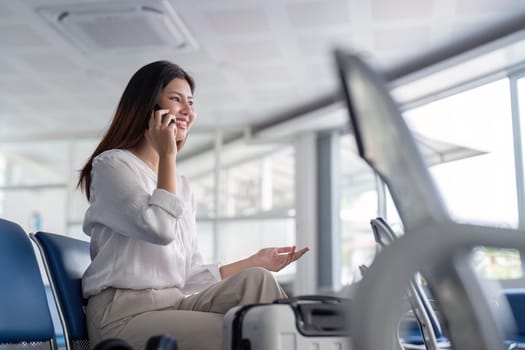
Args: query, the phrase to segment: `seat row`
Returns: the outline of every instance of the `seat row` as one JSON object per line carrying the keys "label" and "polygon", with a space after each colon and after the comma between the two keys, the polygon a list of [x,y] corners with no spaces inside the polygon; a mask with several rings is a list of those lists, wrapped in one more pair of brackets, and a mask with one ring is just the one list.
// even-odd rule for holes
{"label": "seat row", "polygon": [[[28,343],[31,349],[40,350],[57,349],[57,341],[44,285],[34,250],[28,235],[18,224],[0,218],[0,280],[4,282],[0,288],[0,349],[27,349]],[[81,274],[80,269],[86,267],[89,262],[89,247],[87,247],[87,256],[76,257],[72,256],[66,259],[72,268],[76,263],[78,274],[74,275],[75,269],[67,269],[65,274],[53,274],[51,269],[58,264],[64,266],[64,256],[50,253],[54,235],[39,233],[31,236],[41,249],[46,270],[49,274],[49,280],[64,332],[64,341],[68,350],[89,350],[85,321],[82,309],[83,303],[74,297],[82,298],[79,294]],[[83,251],[86,247],[82,245],[81,241],[74,240],[78,247],[78,251]],[[70,279],[68,284],[61,284],[62,289],[59,295],[58,283],[63,283],[66,278]],[[76,309],[75,316],[68,314]],[[60,296],[65,294],[64,299]]]}
{"label": "seat row", "polygon": [[[90,261],[89,243],[84,241],[61,235],[44,232],[30,233],[29,235],[17,224],[8,220],[0,219],[0,313],[0,350],[55,350],[63,346],[68,350],[90,350],[90,345],[88,341],[85,314],[86,300],[82,297],[81,278]],[[63,330],[63,345],[60,334],[56,335],[46,294],[46,287],[43,282],[36,255],[30,240],[35,243],[42,258]],[[162,335],[151,339],[147,346],[149,350],[176,350],[176,341],[168,336]],[[96,345],[96,350],[123,349],[125,342],[113,339]]]}
{"label": "seat row", "polygon": [[[440,321],[426,292],[414,276],[411,280],[407,293],[407,298],[412,309],[412,317],[405,318],[400,323],[400,330],[399,334],[402,347],[406,349],[450,349],[451,345],[445,334]],[[515,326],[511,334],[506,334],[505,343],[506,348],[516,350],[525,348],[525,288],[502,289],[501,299],[495,304],[508,303]],[[371,220],[371,225],[375,240],[380,247],[384,248],[390,244],[398,238],[395,232],[383,218],[379,217]]]}

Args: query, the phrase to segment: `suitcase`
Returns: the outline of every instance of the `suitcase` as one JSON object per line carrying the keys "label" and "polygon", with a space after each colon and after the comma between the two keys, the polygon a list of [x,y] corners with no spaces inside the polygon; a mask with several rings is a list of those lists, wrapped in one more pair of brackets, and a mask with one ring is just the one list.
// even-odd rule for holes
{"label": "suitcase", "polygon": [[350,306],[350,300],[331,296],[311,295],[277,300],[271,304],[257,304],[237,306],[229,310],[224,316],[222,350],[286,350],[303,349],[329,350],[350,349],[349,329],[347,322]]}

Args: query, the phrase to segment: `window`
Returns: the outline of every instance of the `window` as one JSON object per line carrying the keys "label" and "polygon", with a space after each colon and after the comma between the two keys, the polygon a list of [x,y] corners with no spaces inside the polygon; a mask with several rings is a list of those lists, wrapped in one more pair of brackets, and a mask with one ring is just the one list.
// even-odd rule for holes
{"label": "window", "polygon": [[220,206],[219,217],[241,217],[273,212],[279,216],[286,215],[289,209],[293,208],[294,202],[294,152],[290,146],[281,150],[222,169],[220,177]]}
{"label": "window", "polygon": [[[451,215],[457,221],[504,227],[518,228],[519,222],[513,136],[509,79],[503,79],[452,96],[409,111],[405,115],[407,122],[415,133],[459,147],[461,155],[449,162],[438,162],[430,168],[433,177]],[[485,278],[514,279],[523,277],[519,252],[511,249],[498,249],[487,247],[479,247],[473,250],[472,261],[477,271]]]}
{"label": "window", "polygon": [[453,218],[458,221],[510,227],[518,227],[518,216],[513,145],[512,122],[508,79],[504,79],[469,90],[406,112],[405,117],[412,131],[429,138],[450,144],[462,149],[463,153],[457,160],[439,163],[431,167],[433,177]]}
{"label": "window", "polygon": [[214,185],[214,179],[212,171],[211,173],[207,173],[198,177],[191,178],[190,180],[191,188],[194,194],[197,204],[197,218],[212,218],[215,216]]}
{"label": "window", "polygon": [[82,232],[81,224],[85,210],[88,204],[85,198],[76,188],[78,171],[88,157],[89,151],[93,149],[94,140],[79,140],[75,141],[55,140],[47,141],[17,142],[0,144],[0,214],[3,218],[19,223],[28,233],[41,230],[72,235],[79,238],[88,239]]}
{"label": "window", "polygon": [[[1,216],[20,225],[28,232],[44,229],[57,232],[66,232],[64,217],[66,210],[65,202],[67,187],[66,171],[62,166],[53,166],[59,164],[65,146],[65,142],[28,142],[24,143],[4,144],[0,150],[0,162],[2,170],[0,177]],[[36,148],[39,152],[35,153]]]}
{"label": "window", "polygon": [[340,180],[341,196],[340,214],[341,228],[341,285],[349,284],[358,280],[362,277],[359,269],[359,265],[369,265],[373,259],[375,252],[375,244],[370,225],[370,220],[378,216],[378,197],[374,172],[368,166],[357,154],[355,147],[355,140],[352,135],[346,134],[340,138],[341,175]]}
{"label": "window", "polygon": [[[190,178],[198,207],[198,232],[200,249],[205,262],[229,263],[236,260],[247,257],[262,248],[272,246],[286,246],[295,244],[295,157],[293,147],[272,147],[271,150],[229,162],[220,169],[218,194],[219,215],[215,216],[216,194],[214,172],[212,168],[195,178]],[[280,277],[293,275],[295,271],[295,263],[277,273]],[[249,146],[242,145],[244,152]]]}
{"label": "window", "polygon": [[514,249],[503,249],[488,247],[476,247],[473,251],[471,262],[474,268],[480,276],[491,279],[517,279],[523,276],[520,255],[519,251]]}
{"label": "window", "polygon": [[[279,218],[223,220],[219,221],[218,226],[218,231],[217,246],[218,256],[217,260],[222,263],[229,263],[249,256],[255,253],[262,248],[278,246],[289,246],[295,244],[295,220],[292,216],[288,218]],[[291,264],[284,269],[278,272],[276,276],[283,276],[295,273],[296,264]]]}
{"label": "window", "polygon": [[[428,165],[431,174],[453,219],[457,221],[504,227],[518,227],[519,223],[516,175],[509,80],[503,79],[406,111],[404,116]],[[374,254],[373,239],[368,221],[381,213],[397,233],[403,233],[402,224],[388,190],[383,198],[374,181],[374,176],[366,164],[358,158],[351,135],[341,138],[342,193],[341,206],[342,263],[343,267],[341,282],[347,284],[359,278],[357,267],[361,264],[369,264]],[[508,279],[522,278],[522,270],[519,252],[513,250],[478,247],[473,251],[473,261],[481,275],[489,278]],[[521,111],[525,108],[525,78],[518,79],[518,93]],[[525,130],[525,122],[521,121],[522,135]]]}
{"label": "window", "polygon": [[[294,191],[294,154],[293,147],[264,147],[267,152],[259,153],[258,149],[254,153],[239,159],[228,159],[228,163],[221,167],[219,177],[219,193],[218,204],[215,200],[215,170],[212,164],[203,171],[197,174],[192,174],[192,169],[185,165],[184,173],[190,178],[192,189],[197,199],[198,218],[229,218],[248,217],[256,215],[277,216],[289,216],[295,202]],[[249,146],[243,145],[236,145],[242,148],[244,153],[248,153]],[[235,153],[235,149],[228,149],[227,154]],[[217,204],[219,205],[218,215],[214,212]]]}

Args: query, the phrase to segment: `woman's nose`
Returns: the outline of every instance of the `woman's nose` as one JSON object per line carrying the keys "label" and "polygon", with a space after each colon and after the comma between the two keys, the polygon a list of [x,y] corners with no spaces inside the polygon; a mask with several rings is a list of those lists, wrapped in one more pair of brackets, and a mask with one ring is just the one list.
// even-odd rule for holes
{"label": "woman's nose", "polygon": [[182,102],[181,112],[186,114],[190,113],[191,109],[191,105],[187,102]]}

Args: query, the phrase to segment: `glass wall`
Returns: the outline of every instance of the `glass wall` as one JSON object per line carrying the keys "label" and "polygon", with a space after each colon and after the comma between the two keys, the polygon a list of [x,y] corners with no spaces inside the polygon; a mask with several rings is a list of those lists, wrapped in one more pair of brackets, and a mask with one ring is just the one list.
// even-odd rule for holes
{"label": "glass wall", "polygon": [[[493,226],[518,228],[519,222],[515,160],[511,103],[511,92],[508,78],[496,81],[408,111],[405,115],[407,121],[414,132],[456,145],[463,149],[463,154],[448,162],[439,162],[429,168],[453,219],[457,221]],[[473,265],[480,274],[488,278],[507,279],[515,279],[523,276],[519,251],[479,247],[474,250]]]}
{"label": "glass wall", "polygon": [[[215,200],[215,172],[213,162],[202,175],[193,177],[190,170],[181,166],[181,173],[189,172],[189,179],[197,200],[199,245],[206,261],[217,261],[227,263],[254,253],[260,248],[271,246],[291,245],[295,243],[294,192],[294,152],[292,146],[284,146],[250,156],[224,164],[220,169],[219,200]],[[27,232],[46,231],[69,235],[86,240],[90,238],[82,232],[82,222],[88,203],[83,193],[76,187],[79,171],[97,144],[97,139],[80,140],[46,140],[35,142],[0,143],[0,217],[19,223]],[[279,276],[294,274],[294,266],[280,272]],[[215,206],[219,203],[219,215],[215,216]],[[244,145],[242,150],[249,153],[250,146]]]}
{"label": "glass wall", "polygon": [[511,108],[510,107],[510,92],[508,79],[502,79],[405,112],[405,119],[414,133],[453,145],[459,149],[449,151],[458,153],[457,160],[439,162],[431,167],[431,173],[453,218],[458,221],[484,223],[482,224],[512,227],[518,227],[518,215],[515,174]]}
{"label": "glass wall", "polygon": [[341,188],[340,196],[341,200],[339,217],[341,221],[341,285],[349,284],[358,280],[362,277],[359,269],[359,265],[369,265],[375,254],[375,243],[370,228],[370,220],[378,216],[378,198],[376,184],[376,178],[373,172],[363,160],[357,155],[354,137],[348,134],[340,138],[341,175],[339,188]]}
{"label": "glass wall", "polygon": [[[518,194],[524,192],[523,183],[519,187],[517,182],[524,167],[516,168],[515,146],[521,143],[513,136],[513,115],[511,105],[511,86],[508,79],[501,79],[406,111],[404,116],[428,165],[433,178],[453,219],[460,222],[502,227],[520,228]],[[368,265],[374,257],[374,243],[369,223],[372,218],[380,215],[386,218],[397,233],[402,234],[403,228],[399,217],[389,193],[382,184],[374,181],[374,175],[364,162],[357,158],[353,137],[345,134],[341,139],[341,166],[343,170],[341,178],[342,197],[341,202],[341,233],[343,241],[341,283],[346,284],[361,278],[357,267],[362,264]],[[473,260],[483,276],[501,279],[511,279],[523,277],[520,256],[517,251],[478,247],[473,254]],[[520,110],[525,104],[525,77],[517,80]],[[522,134],[524,129],[522,120]]]}
{"label": "glass wall", "polygon": [[34,232],[40,230],[72,235],[80,238],[87,239],[81,230],[81,223],[84,211],[87,207],[87,201],[76,187],[78,171],[87,157],[86,150],[93,146],[93,141],[46,140],[29,142],[16,142],[0,144],[0,217],[19,223],[27,232]]}
{"label": "glass wall", "polygon": [[242,163],[222,168],[220,176],[220,195],[219,202],[221,206],[219,212],[219,217],[242,217],[258,215],[271,212],[282,215],[286,215],[288,210],[294,207],[294,155],[291,146],[284,149],[255,159],[251,159]]}
{"label": "glass wall", "polygon": [[[294,153],[292,146],[287,146],[256,157],[238,161],[221,167],[219,175],[219,199],[215,200],[215,174],[211,172],[192,180],[192,187],[196,196],[198,205],[198,227],[200,246],[205,261],[217,261],[227,263],[247,257],[262,248],[272,246],[289,246],[295,243]],[[292,275],[296,270],[293,264],[277,274],[281,278]],[[219,206],[218,216],[215,216],[215,205]]]}

